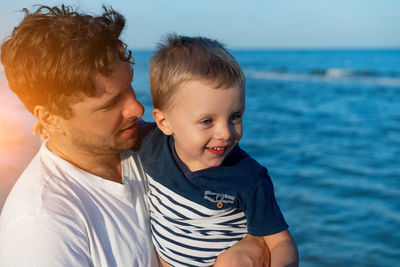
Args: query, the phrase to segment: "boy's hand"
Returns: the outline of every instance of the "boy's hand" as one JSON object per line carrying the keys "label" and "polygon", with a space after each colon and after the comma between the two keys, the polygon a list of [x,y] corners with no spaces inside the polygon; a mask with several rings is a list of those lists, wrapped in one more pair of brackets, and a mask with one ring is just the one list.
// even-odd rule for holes
{"label": "boy's hand", "polygon": [[49,132],[42,126],[38,120],[34,123],[34,124],[32,128],[32,134],[35,135],[39,133],[40,133],[40,138],[41,142],[44,142],[49,136]]}
{"label": "boy's hand", "polygon": [[234,245],[230,248],[219,255],[213,267],[270,267],[270,254],[267,246],[263,238],[264,237],[255,237],[251,235],[247,234],[243,239]]}

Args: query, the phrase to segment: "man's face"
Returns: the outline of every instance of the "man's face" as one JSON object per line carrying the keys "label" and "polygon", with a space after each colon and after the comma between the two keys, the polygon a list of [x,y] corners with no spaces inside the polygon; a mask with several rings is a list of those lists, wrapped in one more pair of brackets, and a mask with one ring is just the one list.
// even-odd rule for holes
{"label": "man's face", "polygon": [[102,75],[97,71],[93,72],[91,77],[96,89],[96,95],[93,97],[83,97],[81,102],[70,105],[73,113],[72,118],[63,121],[62,127],[65,131],[67,145],[72,146],[71,148],[78,151],[102,155],[115,154],[132,147],[136,141],[137,136],[136,129],[136,121],[144,114],[144,108],[136,99],[135,93],[131,85],[133,74],[133,70],[131,65],[118,59],[110,63],[109,67],[112,69],[112,73],[106,77]]}

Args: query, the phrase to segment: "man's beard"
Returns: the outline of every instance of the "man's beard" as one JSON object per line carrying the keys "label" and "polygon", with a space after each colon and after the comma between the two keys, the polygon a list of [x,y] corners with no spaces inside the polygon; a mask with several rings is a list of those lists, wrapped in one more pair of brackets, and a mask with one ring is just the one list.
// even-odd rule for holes
{"label": "man's beard", "polygon": [[137,133],[136,131],[128,138],[118,140],[118,133],[111,136],[107,136],[93,135],[90,136],[86,134],[74,134],[75,138],[72,140],[76,146],[85,151],[93,154],[104,155],[117,154],[128,149],[132,148],[136,141],[137,137]]}

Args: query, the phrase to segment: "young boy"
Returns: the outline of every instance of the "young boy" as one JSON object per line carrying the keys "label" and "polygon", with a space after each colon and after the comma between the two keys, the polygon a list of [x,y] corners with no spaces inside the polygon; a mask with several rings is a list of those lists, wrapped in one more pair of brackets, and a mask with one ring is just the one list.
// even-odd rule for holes
{"label": "young boy", "polygon": [[298,266],[297,247],[289,232],[288,227],[276,202],[272,183],[266,169],[239,148],[238,143],[242,136],[242,118],[245,107],[244,77],[241,69],[235,60],[219,42],[205,38],[169,35],[166,40],[151,57],[150,82],[153,105],[153,115],[158,127],[148,124],[142,126],[142,141],[138,153],[145,168],[149,181],[149,202],[153,242],[164,266],[209,266],[213,264],[217,255],[242,238],[246,233],[263,237],[271,252],[271,266]]}

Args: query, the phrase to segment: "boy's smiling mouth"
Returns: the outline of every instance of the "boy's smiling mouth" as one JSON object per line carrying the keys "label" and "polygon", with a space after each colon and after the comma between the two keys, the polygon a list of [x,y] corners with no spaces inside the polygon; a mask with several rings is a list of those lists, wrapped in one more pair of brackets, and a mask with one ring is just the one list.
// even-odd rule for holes
{"label": "boy's smiling mouth", "polygon": [[206,150],[216,155],[222,155],[226,150],[228,146],[220,146],[218,147],[206,147]]}

